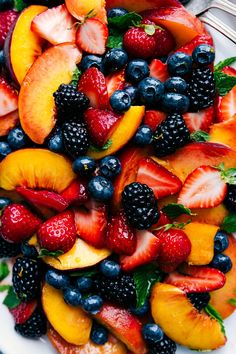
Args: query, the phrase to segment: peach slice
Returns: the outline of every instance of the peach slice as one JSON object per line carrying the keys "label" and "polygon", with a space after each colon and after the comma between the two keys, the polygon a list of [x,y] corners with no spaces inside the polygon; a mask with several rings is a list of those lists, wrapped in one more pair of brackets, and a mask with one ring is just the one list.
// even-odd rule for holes
{"label": "peach slice", "polygon": [[112,134],[110,138],[112,144],[108,149],[97,152],[90,149],[87,154],[95,159],[100,159],[104,157],[112,154],[116,152],[124,146],[133,136],[137,130],[142,121],[142,119],[145,113],[145,106],[131,106],[129,110],[126,112],[115,130]]}
{"label": "peach slice", "polygon": [[7,64],[14,79],[20,84],[21,84],[27,72],[39,55],[40,56],[42,53],[42,47],[44,43],[44,40],[38,36],[38,35],[31,31],[31,24],[34,17],[48,9],[44,6],[32,5],[23,10],[16,22],[15,26],[8,34],[4,48],[5,55]]}
{"label": "peach slice", "polygon": [[79,20],[83,20],[88,13],[93,10],[93,12],[95,15],[100,12],[105,5],[105,0],[79,0],[81,1],[75,0],[65,0],[65,3],[68,10],[71,14],[71,15]]}
{"label": "peach slice", "polygon": [[9,132],[11,130],[16,126],[19,120],[19,117],[18,110],[16,110],[6,115],[0,117],[0,137],[7,135]]}
{"label": "peach slice", "polygon": [[61,83],[68,83],[71,81],[73,72],[76,68],[76,64],[81,60],[82,54],[75,44],[62,44],[48,49],[37,59],[28,72],[22,84],[19,96],[19,114],[22,127],[31,140],[38,144],[42,144],[53,128],[56,122],[55,117],[55,108],[53,94],[58,88]]}
{"label": "peach slice", "polygon": [[151,9],[162,7],[174,6],[178,7],[182,7],[182,6],[178,0],[144,0],[140,1],[134,0],[106,0],[106,7],[108,10],[115,7],[121,7],[127,9],[128,11],[132,11],[139,12],[146,10]]}
{"label": "peach slice", "polygon": [[65,340],[70,343],[77,345],[82,345],[88,342],[92,325],[92,321],[84,311],[79,307],[73,307],[65,303],[62,292],[50,286],[49,284],[45,283],[42,290],[42,302],[43,308],[48,320],[55,329],[61,336]]}
{"label": "peach slice", "polygon": [[172,340],[191,349],[205,351],[216,349],[224,345],[226,341],[226,337],[222,331],[220,325],[216,320],[209,317],[206,313],[198,311],[191,303],[183,291],[174,286],[167,284],[158,283],[152,288],[151,301],[151,311],[154,320]]}
{"label": "peach slice", "polygon": [[77,238],[77,239],[74,245],[67,253],[60,255],[57,259],[50,257],[43,257],[44,262],[55,268],[59,270],[67,270],[83,268],[95,265],[104,259],[108,257],[111,253],[108,249],[98,249],[88,244],[81,239]]}
{"label": "peach slice", "polygon": [[219,143],[224,144],[231,147],[232,149],[236,149],[236,138],[235,140],[236,134],[236,114],[235,117],[217,124],[212,125],[212,126],[209,133],[210,135],[210,142],[215,142]]}
{"label": "peach slice", "polygon": [[38,188],[52,190],[59,193],[65,189],[70,183],[76,177],[72,170],[71,164],[69,160],[62,156],[44,149],[31,149],[29,148],[16,151],[8,155],[0,164],[0,188],[7,190],[13,190],[18,186],[25,186],[33,189]]}

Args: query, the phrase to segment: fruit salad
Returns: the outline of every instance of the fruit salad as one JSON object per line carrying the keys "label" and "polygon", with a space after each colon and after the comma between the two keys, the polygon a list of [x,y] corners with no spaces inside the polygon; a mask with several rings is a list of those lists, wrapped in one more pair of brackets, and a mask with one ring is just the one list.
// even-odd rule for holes
{"label": "fruit salad", "polygon": [[210,351],[227,345],[227,334],[224,327],[224,319],[230,316],[236,308],[236,240],[233,235],[236,230],[236,84],[235,56],[215,64],[214,40],[199,19],[187,12],[184,6],[188,1],[168,0],[52,0],[3,0],[0,5],[0,260],[0,291],[5,293],[3,302],[14,319],[16,335],[37,339],[46,334],[58,354],[175,354],[179,344],[191,350]]}

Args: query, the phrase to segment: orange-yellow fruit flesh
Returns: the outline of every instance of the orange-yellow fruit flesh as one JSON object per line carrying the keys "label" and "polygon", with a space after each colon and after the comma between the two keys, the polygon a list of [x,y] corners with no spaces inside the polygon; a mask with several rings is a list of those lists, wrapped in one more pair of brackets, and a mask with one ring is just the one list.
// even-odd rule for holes
{"label": "orange-yellow fruit flesh", "polygon": [[10,131],[11,130],[16,126],[19,120],[18,110],[15,111],[10,113],[4,116],[1,116],[0,119],[0,137],[7,135]]}
{"label": "orange-yellow fruit flesh", "polygon": [[209,133],[210,135],[210,142],[215,142],[219,143],[224,144],[231,147],[232,149],[236,150],[236,138],[235,140],[236,134],[236,119],[232,118],[232,119],[216,124],[212,125],[212,126]]}
{"label": "orange-yellow fruit flesh", "polygon": [[83,20],[88,13],[93,10],[94,16],[105,6],[105,1],[103,0],[77,0],[65,0],[65,3],[68,10],[72,15],[73,16],[79,20]]}

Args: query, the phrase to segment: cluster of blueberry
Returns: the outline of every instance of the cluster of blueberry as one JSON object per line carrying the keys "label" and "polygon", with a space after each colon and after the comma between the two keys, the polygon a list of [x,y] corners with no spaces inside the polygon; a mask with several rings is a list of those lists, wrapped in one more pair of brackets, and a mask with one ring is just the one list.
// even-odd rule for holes
{"label": "cluster of blueberry", "polygon": [[217,232],[217,233],[214,240],[214,252],[215,254],[210,264],[211,267],[218,269],[224,273],[226,273],[230,271],[232,267],[232,263],[231,258],[221,252],[225,251],[228,248],[229,244],[228,236],[227,235],[224,231],[221,230]]}

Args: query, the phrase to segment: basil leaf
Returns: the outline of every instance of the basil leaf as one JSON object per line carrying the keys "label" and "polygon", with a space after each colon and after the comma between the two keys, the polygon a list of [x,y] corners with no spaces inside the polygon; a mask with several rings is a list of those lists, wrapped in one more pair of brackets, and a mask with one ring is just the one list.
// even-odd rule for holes
{"label": "basil leaf", "polygon": [[9,290],[10,286],[11,285],[0,285],[0,292],[5,292],[3,291]]}
{"label": "basil leaf", "polygon": [[163,209],[162,209],[167,216],[171,218],[175,218],[183,214],[190,215],[195,215],[197,214],[193,214],[190,209],[185,207],[184,205],[176,203],[171,203],[163,207]]}
{"label": "basil leaf", "polygon": [[20,12],[25,8],[28,6],[23,0],[14,0],[14,8],[19,12]]}
{"label": "basil leaf", "polygon": [[52,257],[58,260],[59,261],[61,261],[57,258],[61,255],[65,253],[61,250],[53,251],[46,250],[48,249],[41,248],[40,253],[38,257],[39,258],[48,257]]}
{"label": "basil leaf", "polygon": [[209,140],[210,139],[210,135],[206,132],[201,130],[197,130],[199,131],[196,131],[192,133],[191,132],[190,138],[191,136],[191,140],[198,142],[205,142]]}
{"label": "basil leaf", "polygon": [[222,333],[226,334],[225,333],[224,323],[221,315],[220,314],[212,305],[208,304],[204,309],[207,314],[212,318],[216,320],[220,324],[222,332]]}
{"label": "basil leaf", "polygon": [[78,82],[82,74],[81,70],[77,67],[76,68],[73,73],[72,77],[71,84],[72,85],[75,87],[77,87]]}
{"label": "basil leaf", "polygon": [[20,300],[17,296],[14,291],[13,286],[10,286],[8,290],[8,293],[3,302],[3,304],[7,306],[8,308],[12,309],[16,307],[20,304],[21,301]]}
{"label": "basil leaf", "polygon": [[227,233],[231,233],[236,232],[236,213],[232,213],[225,217],[221,226],[221,229],[227,232]]}
{"label": "basil leaf", "polygon": [[216,85],[216,89],[218,92],[220,96],[224,96],[229,92],[230,92],[232,88],[236,85],[236,77],[227,75],[222,72],[218,71],[215,71],[214,74],[215,81]]}
{"label": "basil leaf", "polygon": [[8,266],[6,262],[1,262],[0,265],[0,281],[1,281],[7,277],[8,276],[10,272]]}
{"label": "basil leaf", "polygon": [[221,71],[225,66],[229,66],[235,62],[236,62],[236,55],[235,57],[231,57],[219,62],[214,68],[215,71]]}
{"label": "basil leaf", "polygon": [[106,46],[108,48],[122,48],[123,40],[123,35],[121,34],[117,34],[119,35],[110,35],[108,38]]}
{"label": "basil leaf", "polygon": [[108,18],[108,24],[109,26],[118,28],[121,30],[126,30],[131,26],[140,24],[142,17],[138,14],[134,12],[130,12],[126,14],[121,16],[117,16],[112,18]]}

